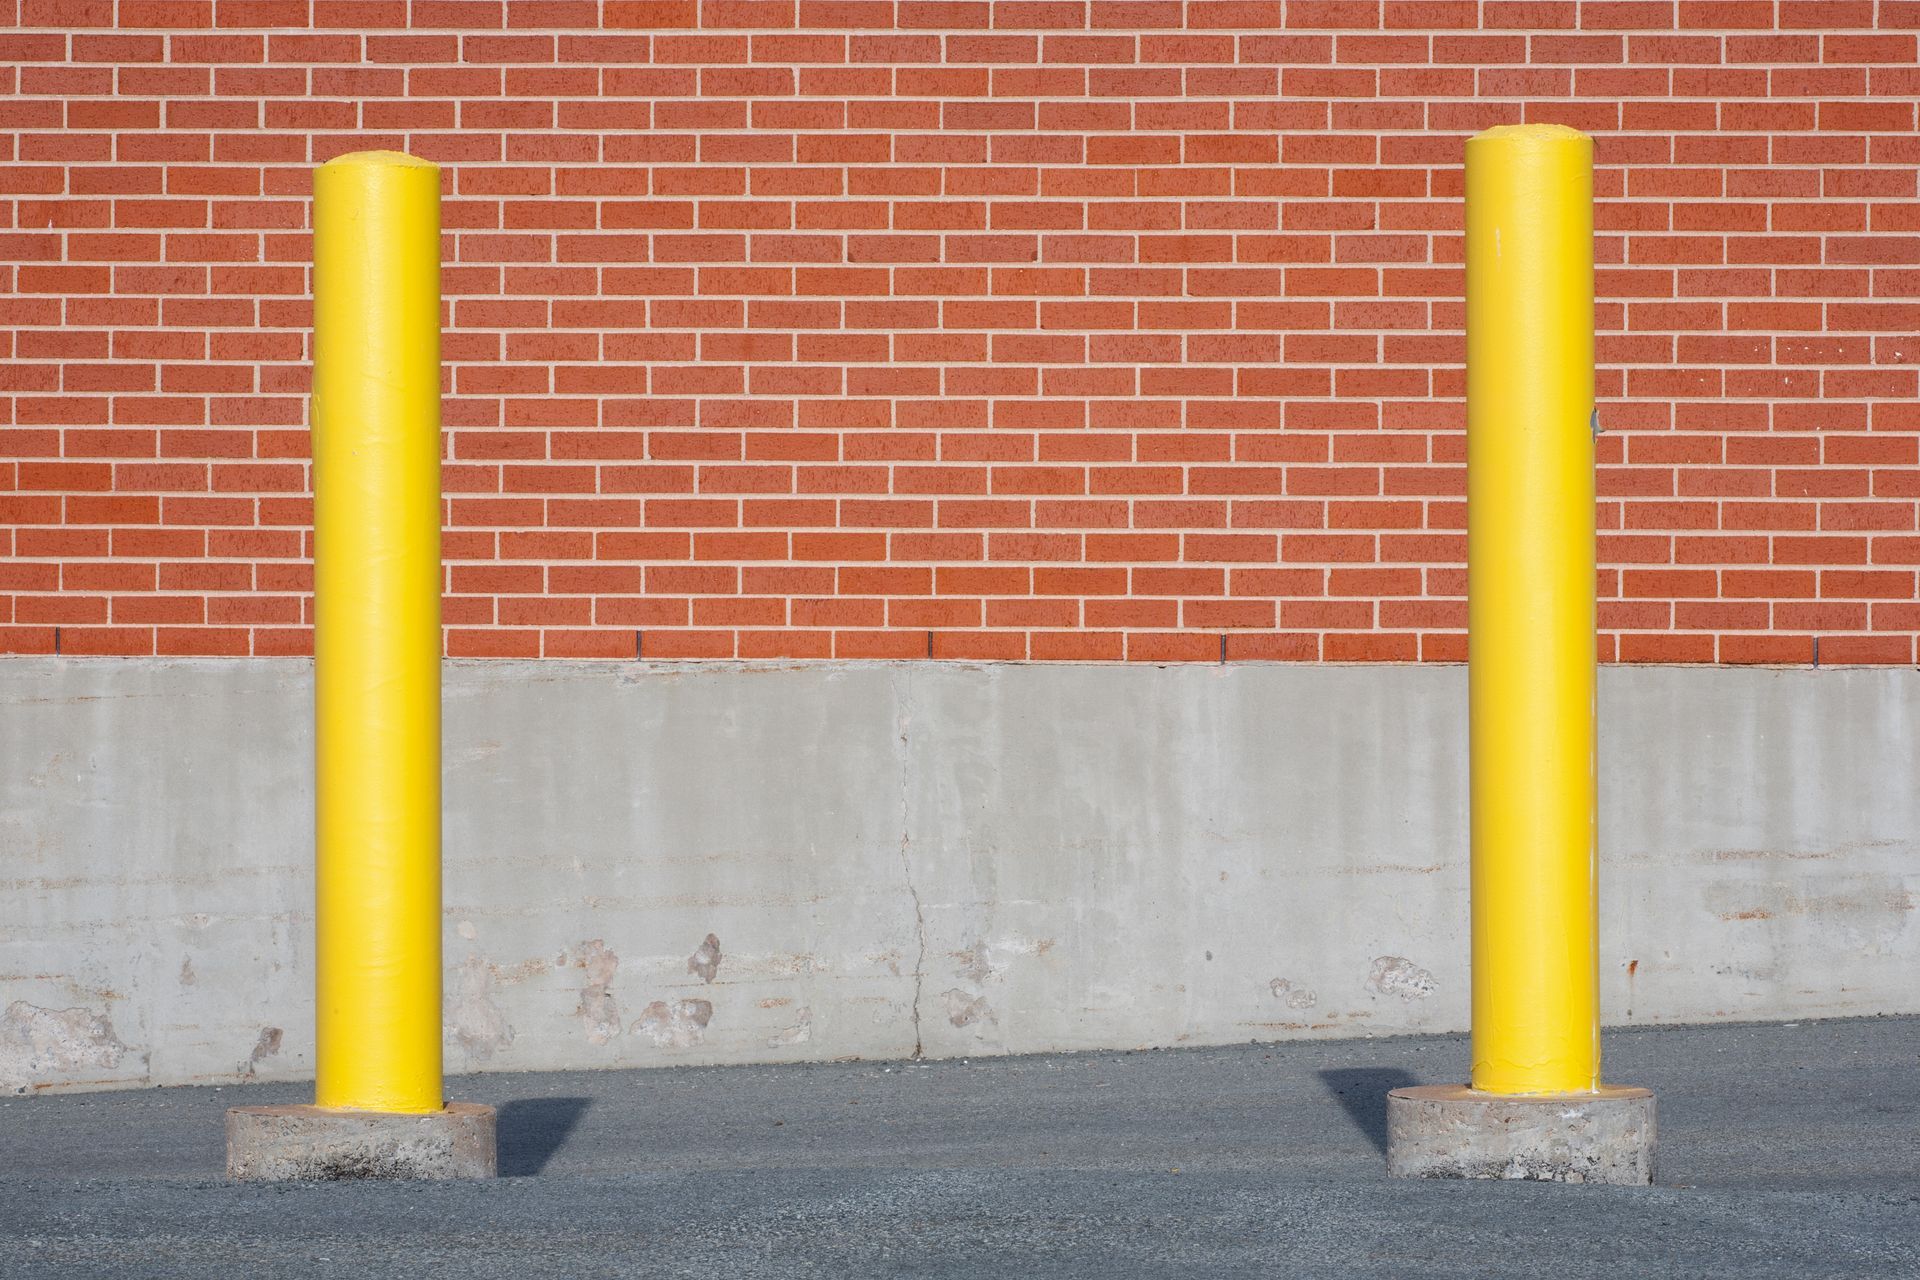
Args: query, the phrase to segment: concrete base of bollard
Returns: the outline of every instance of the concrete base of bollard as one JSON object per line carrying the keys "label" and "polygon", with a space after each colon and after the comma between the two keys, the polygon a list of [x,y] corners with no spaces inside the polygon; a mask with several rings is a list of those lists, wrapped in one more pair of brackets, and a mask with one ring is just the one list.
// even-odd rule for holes
{"label": "concrete base of bollard", "polygon": [[1401,1088],[1388,1093],[1388,1170],[1392,1177],[1530,1180],[1644,1186],[1652,1181],[1656,1143],[1655,1102],[1652,1092],[1642,1088],[1605,1086],[1593,1094],[1503,1095],[1477,1092],[1458,1085]]}
{"label": "concrete base of bollard", "polygon": [[495,1112],[490,1106],[453,1102],[437,1113],[411,1114],[333,1110],[301,1105],[232,1108],[226,1116],[227,1172],[231,1179],[264,1181],[376,1179],[445,1180],[491,1178],[497,1175]]}

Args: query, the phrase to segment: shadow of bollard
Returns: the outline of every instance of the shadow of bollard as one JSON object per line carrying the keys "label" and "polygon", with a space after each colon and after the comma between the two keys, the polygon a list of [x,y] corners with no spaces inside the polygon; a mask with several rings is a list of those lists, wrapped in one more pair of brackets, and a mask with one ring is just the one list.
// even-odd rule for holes
{"label": "shadow of bollard", "polygon": [[498,1106],[496,1126],[499,1177],[534,1176],[540,1174],[554,1154],[561,1148],[591,1103],[588,1097],[544,1097],[509,1101]]}
{"label": "shadow of bollard", "polygon": [[[1412,1073],[1402,1068],[1361,1067],[1322,1069],[1318,1073],[1323,1084],[1342,1106],[1352,1122],[1384,1156],[1388,1147],[1387,1116],[1387,1095],[1390,1090],[1414,1085],[1420,1082]],[[505,1171],[505,1149],[503,1145],[502,1168]]]}

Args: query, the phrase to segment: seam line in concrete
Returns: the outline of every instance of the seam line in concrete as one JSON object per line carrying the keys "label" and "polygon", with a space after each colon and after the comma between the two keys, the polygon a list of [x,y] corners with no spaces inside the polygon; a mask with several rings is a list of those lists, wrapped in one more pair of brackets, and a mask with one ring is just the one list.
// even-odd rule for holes
{"label": "seam line in concrete", "polygon": [[898,778],[900,801],[900,839],[898,847],[905,885],[913,907],[917,950],[913,971],[913,989],[911,1011],[913,1038],[912,1060],[922,1059],[924,1050],[921,1027],[921,1010],[927,942],[926,924],[922,901],[914,879],[910,853],[911,837],[910,806],[910,755],[908,749],[908,736],[912,718],[912,670],[902,670],[899,683],[898,750]]}

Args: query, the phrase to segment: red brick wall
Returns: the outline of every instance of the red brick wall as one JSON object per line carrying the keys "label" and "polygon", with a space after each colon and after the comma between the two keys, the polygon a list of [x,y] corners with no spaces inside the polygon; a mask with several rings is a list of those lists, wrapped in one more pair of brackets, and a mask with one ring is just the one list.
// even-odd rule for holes
{"label": "red brick wall", "polygon": [[1468,132],[1520,118],[1570,123],[1597,135],[1603,657],[1625,661],[1811,662],[1915,661],[1920,337],[1919,74],[1912,0],[936,2],[905,0],[463,0],[0,0],[0,439],[0,649],[37,653],[288,654],[308,652],[307,207],[311,166],[347,149],[401,147],[446,165],[448,641],[452,655],[1416,660],[1464,656],[1460,159]]}

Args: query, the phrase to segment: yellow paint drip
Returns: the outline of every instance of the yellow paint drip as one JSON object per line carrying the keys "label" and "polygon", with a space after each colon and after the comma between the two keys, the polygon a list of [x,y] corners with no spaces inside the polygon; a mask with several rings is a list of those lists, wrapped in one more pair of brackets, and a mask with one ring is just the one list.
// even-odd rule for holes
{"label": "yellow paint drip", "polygon": [[315,323],[312,422],[315,501],[317,1106],[411,1114],[442,1109],[440,903],[440,354],[439,169],[392,151],[346,155],[318,168],[314,199]]}
{"label": "yellow paint drip", "polygon": [[1557,125],[1496,127],[1469,140],[1466,151],[1473,1088],[1504,1094],[1592,1091],[1599,1084],[1595,725],[1595,508],[1593,408],[1592,142],[1587,136]]}

